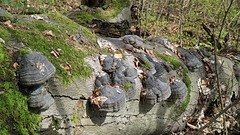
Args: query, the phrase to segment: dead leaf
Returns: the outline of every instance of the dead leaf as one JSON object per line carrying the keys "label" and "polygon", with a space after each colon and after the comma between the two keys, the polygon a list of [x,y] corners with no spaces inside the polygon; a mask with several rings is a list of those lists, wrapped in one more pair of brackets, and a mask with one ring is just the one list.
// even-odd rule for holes
{"label": "dead leaf", "polygon": [[66,34],[70,37],[71,36],[69,32],[69,31],[66,30]]}
{"label": "dead leaf", "polygon": [[167,56],[171,56],[171,54],[170,53],[166,51],[166,52],[163,54]]}
{"label": "dead leaf", "polygon": [[121,54],[114,54],[114,58],[123,58],[123,55]]}
{"label": "dead leaf", "polygon": [[9,25],[11,25],[11,21],[9,19],[8,21],[4,22],[4,24]]}
{"label": "dead leaf", "polygon": [[187,127],[188,126],[192,129],[198,129],[200,128],[189,123],[187,123]]}
{"label": "dead leaf", "polygon": [[44,18],[40,16],[36,15],[38,16],[34,16],[34,19],[39,20],[44,20]]}
{"label": "dead leaf", "polygon": [[112,86],[115,88],[120,88],[120,86],[116,85]]}
{"label": "dead leaf", "polygon": [[68,64],[64,66],[65,71],[66,70],[70,70],[71,69],[71,65],[69,64]]}
{"label": "dead leaf", "polygon": [[71,40],[76,41],[76,38],[73,36],[71,36]]}
{"label": "dead leaf", "polygon": [[57,59],[59,57],[59,53],[55,50],[51,51],[51,54],[55,56]]}
{"label": "dead leaf", "polygon": [[44,34],[48,36],[52,36],[55,37],[55,33],[54,35],[51,30],[46,30],[42,32]]}
{"label": "dead leaf", "polygon": [[13,65],[13,66],[16,71],[17,67],[18,65],[19,67],[19,65],[16,61]]}

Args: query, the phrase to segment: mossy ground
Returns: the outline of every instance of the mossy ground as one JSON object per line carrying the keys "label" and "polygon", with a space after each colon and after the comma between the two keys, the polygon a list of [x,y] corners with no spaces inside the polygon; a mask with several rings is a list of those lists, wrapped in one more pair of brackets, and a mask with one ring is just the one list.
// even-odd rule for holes
{"label": "mossy ground", "polygon": [[129,6],[130,5],[130,1],[128,0],[112,0],[112,2],[110,2],[107,0],[106,0],[104,5],[100,8],[98,8],[92,11],[88,12],[85,11],[76,13],[69,16],[69,17],[77,22],[77,23],[82,24],[91,23],[94,18],[102,20],[109,20],[111,18],[115,18],[124,8]]}
{"label": "mossy ground", "polygon": [[[0,43],[0,61],[1,65],[0,72],[0,122],[0,133],[1,135],[10,134],[21,134],[26,135],[31,134],[35,134],[35,130],[39,128],[37,124],[37,123],[41,121],[41,119],[40,114],[30,111],[27,104],[28,98],[19,91],[16,82],[17,84],[16,79],[14,76],[15,72],[12,66],[13,62],[10,55],[3,44]],[[6,33],[6,35],[1,37],[5,40],[8,40],[8,33]],[[0,30],[3,31],[3,29]]]}
{"label": "mossy ground", "polygon": [[[87,28],[83,27],[64,16],[59,14],[51,13],[52,14],[47,14],[53,23],[38,20],[30,22],[20,22],[20,21],[16,23],[17,26],[27,28],[25,29],[18,29],[16,28],[8,29],[8,33],[9,32],[16,37],[18,41],[23,42],[24,45],[30,48],[34,51],[42,52],[48,59],[56,68],[56,73],[61,77],[64,84],[70,84],[71,80],[76,77],[82,77],[85,79],[89,77],[92,73],[90,68],[84,59],[89,53],[93,53],[93,49],[88,45],[95,46],[96,38],[92,34]],[[79,34],[87,38],[83,44],[79,44],[72,40],[70,36],[75,34]],[[58,48],[61,49],[60,55],[58,58],[51,54],[51,51]],[[46,30],[51,30],[55,36],[48,36],[42,32]],[[71,69],[67,71],[63,67],[68,64],[71,64]]]}
{"label": "mossy ground", "polygon": [[179,106],[175,111],[179,112],[179,114],[180,114],[185,111],[190,100],[191,85],[191,81],[187,73],[188,73],[188,71],[186,67],[180,62],[179,61],[179,60],[172,56],[166,56],[155,51],[155,52],[157,56],[158,57],[162,59],[167,62],[168,62],[173,65],[174,69],[175,70],[181,68],[183,69],[182,74],[182,78],[183,76],[182,80],[186,85],[188,89],[188,93],[185,101],[180,105]]}

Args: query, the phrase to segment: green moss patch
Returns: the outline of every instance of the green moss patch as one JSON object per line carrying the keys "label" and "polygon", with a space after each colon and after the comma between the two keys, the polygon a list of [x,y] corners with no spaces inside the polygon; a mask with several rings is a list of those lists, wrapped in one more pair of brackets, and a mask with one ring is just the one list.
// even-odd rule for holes
{"label": "green moss patch", "polygon": [[41,119],[40,114],[29,111],[27,102],[28,98],[20,92],[18,90],[17,86],[15,85],[16,81],[16,79],[14,76],[15,72],[12,68],[12,61],[10,58],[10,56],[3,46],[4,45],[0,44],[0,54],[4,54],[0,56],[4,58],[5,59],[1,59],[0,62],[2,67],[0,69],[0,122],[0,134],[21,134],[26,135],[31,134],[35,134],[35,130],[39,128],[37,124],[37,123],[41,121]]}
{"label": "green moss patch", "polygon": [[[68,34],[75,34],[80,31],[85,34],[89,42],[94,42],[92,37],[90,37],[90,33],[87,29],[60,15],[54,14],[50,14],[50,19],[53,19],[57,20],[53,23],[50,23],[41,21],[25,22],[18,22],[17,25],[23,26],[28,28],[28,30],[19,30],[12,29],[17,39],[22,42],[28,47],[29,47],[34,51],[42,52],[53,64],[56,68],[56,74],[60,75],[64,84],[70,84],[72,78],[77,77],[82,77],[85,79],[91,75],[92,73],[90,68],[86,62],[84,62],[84,58],[87,56],[89,51],[85,51],[75,48],[85,48],[71,40]],[[50,52],[58,48],[62,50],[58,58],[51,54]],[[48,36],[42,32],[47,30],[51,30],[54,36]],[[62,68],[68,64],[72,65],[70,70],[66,70]],[[72,28],[66,29],[71,26]],[[87,47],[84,49],[88,49]]]}
{"label": "green moss patch", "polygon": [[94,18],[92,15],[87,12],[79,12],[75,14],[74,13],[71,17],[70,15],[70,18],[75,18],[75,21],[80,24],[82,24],[91,23]]}

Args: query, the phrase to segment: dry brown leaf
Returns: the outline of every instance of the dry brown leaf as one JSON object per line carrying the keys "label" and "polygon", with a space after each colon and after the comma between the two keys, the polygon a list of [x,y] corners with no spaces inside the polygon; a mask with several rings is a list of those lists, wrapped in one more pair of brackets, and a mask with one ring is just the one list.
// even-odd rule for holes
{"label": "dry brown leaf", "polygon": [[13,66],[16,71],[17,67],[18,66],[19,66],[17,62],[16,61],[13,65]]}
{"label": "dry brown leaf", "polygon": [[54,35],[51,30],[46,30],[42,32],[44,34],[48,36],[52,36],[55,37],[55,33]]}
{"label": "dry brown leaf", "polygon": [[4,23],[4,24],[9,25],[11,24],[11,21],[9,20],[5,22]]}
{"label": "dry brown leaf", "polygon": [[112,86],[115,88],[120,88],[120,86],[116,85]]}
{"label": "dry brown leaf", "polygon": [[166,52],[163,54],[167,56],[171,56],[171,54],[170,53],[166,51]]}
{"label": "dry brown leaf", "polygon": [[114,58],[123,58],[123,55],[121,54],[114,54]]}
{"label": "dry brown leaf", "polygon": [[192,129],[198,129],[200,128],[189,123],[187,123],[187,127],[188,126]]}
{"label": "dry brown leaf", "polygon": [[44,18],[40,16],[34,16],[34,19],[39,20],[44,20]]}
{"label": "dry brown leaf", "polygon": [[140,79],[143,79],[143,75],[141,74],[138,75]]}
{"label": "dry brown leaf", "polygon": [[149,48],[148,50],[146,47],[145,51],[149,54],[150,54]]}
{"label": "dry brown leaf", "polygon": [[101,67],[104,63],[103,60],[101,60],[100,63]]}
{"label": "dry brown leaf", "polygon": [[138,69],[139,66],[139,61],[140,60],[136,59],[137,60],[135,64]]}
{"label": "dry brown leaf", "polygon": [[76,38],[73,36],[71,36],[71,40],[76,41]]}
{"label": "dry brown leaf", "polygon": [[70,70],[71,69],[71,65],[69,64],[68,64],[64,66],[65,71],[66,70]]}
{"label": "dry brown leaf", "polygon": [[56,51],[54,51],[49,52],[56,57],[57,59],[58,57],[58,55],[54,52]]}
{"label": "dry brown leaf", "polygon": [[145,96],[147,94],[147,90],[143,88],[141,88],[141,93],[140,94],[141,96]]}

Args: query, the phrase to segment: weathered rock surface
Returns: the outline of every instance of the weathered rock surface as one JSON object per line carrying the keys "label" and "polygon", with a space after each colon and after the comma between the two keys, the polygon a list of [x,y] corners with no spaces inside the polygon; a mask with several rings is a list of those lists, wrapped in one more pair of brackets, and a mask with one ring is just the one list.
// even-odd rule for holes
{"label": "weathered rock surface", "polygon": [[[160,99],[159,93],[148,91],[149,97],[142,101],[140,101],[140,94],[143,86],[140,79],[134,75],[129,74],[129,76],[135,76],[135,87],[137,95],[131,100],[125,102],[125,107],[123,104],[119,105],[121,109],[116,112],[106,112],[99,110],[97,106],[90,103],[87,98],[91,96],[96,84],[95,80],[98,76],[102,86],[102,81],[106,83],[103,85],[107,86],[108,77],[104,78],[101,78],[102,74],[102,69],[98,60],[94,60],[89,57],[87,60],[93,69],[94,72],[92,77],[84,81],[83,79],[75,79],[75,82],[70,85],[63,85],[56,75],[48,81],[48,89],[54,98],[55,102],[49,109],[41,113],[43,120],[40,124],[43,128],[42,131],[51,128],[51,124],[57,119],[60,119],[60,129],[52,129],[62,134],[73,134],[80,133],[84,135],[95,134],[154,134],[167,133],[185,128],[185,118],[191,115],[197,103],[198,92],[197,81],[200,77],[200,73],[194,72],[188,74],[191,80],[192,84],[190,95],[190,101],[186,110],[182,113],[177,113],[181,102],[161,101],[165,99]],[[128,68],[130,66],[135,73],[139,75],[143,72],[137,68],[135,62],[135,56],[126,53],[126,58],[124,61]],[[165,71],[159,78],[163,84],[167,84],[169,76],[176,75],[176,71],[173,70],[169,72]],[[151,47],[156,47],[156,50],[164,51],[163,46],[149,46],[145,44],[147,46],[151,49]],[[112,44],[114,47],[116,42],[123,42],[118,39],[114,39]],[[73,123],[73,119],[77,119],[77,123]],[[125,72],[124,76],[127,78],[128,73]],[[164,88],[159,83],[158,87]],[[171,54],[177,58],[177,56],[173,53]],[[119,47],[119,43],[115,45]],[[155,64],[153,64],[153,68],[155,68]],[[147,101],[151,104],[146,104]],[[165,51],[170,51],[166,49]],[[76,118],[76,113],[78,117]],[[146,58],[150,63],[150,61]]]}

